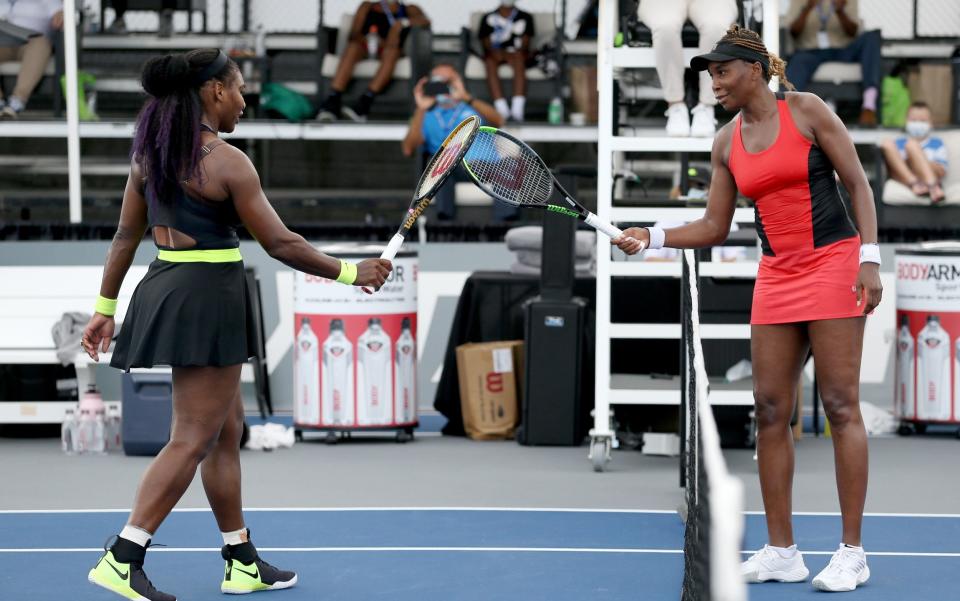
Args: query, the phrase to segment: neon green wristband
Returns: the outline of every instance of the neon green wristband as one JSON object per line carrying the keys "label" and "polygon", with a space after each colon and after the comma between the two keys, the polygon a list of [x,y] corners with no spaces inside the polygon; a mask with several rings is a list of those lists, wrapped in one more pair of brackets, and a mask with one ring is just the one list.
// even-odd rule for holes
{"label": "neon green wristband", "polygon": [[105,316],[115,316],[118,299],[109,299],[98,295],[94,308],[95,312],[99,313]]}
{"label": "neon green wristband", "polygon": [[340,273],[336,280],[337,282],[349,285],[351,285],[356,281],[357,275],[357,266],[341,259],[340,261],[341,267]]}

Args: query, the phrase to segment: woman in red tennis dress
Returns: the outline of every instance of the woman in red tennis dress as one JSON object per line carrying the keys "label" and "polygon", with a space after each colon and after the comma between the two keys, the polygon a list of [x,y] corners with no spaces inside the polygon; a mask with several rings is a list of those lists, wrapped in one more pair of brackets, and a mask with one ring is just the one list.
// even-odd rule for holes
{"label": "woman in red tennis dress", "polygon": [[[712,150],[712,180],[705,217],[687,225],[665,231],[659,228],[629,228],[615,243],[630,255],[645,248],[695,248],[720,244],[728,235],[738,191],[755,202],[756,225],[762,248],[751,313],[751,343],[758,436],[758,465],[770,542],[741,565],[746,581],[803,582],[809,573],[794,542],[791,521],[791,500],[794,459],[790,422],[797,396],[797,384],[807,353],[812,347],[823,406],[831,423],[843,528],[839,549],[812,582],[818,590],[851,591],[870,577],[860,539],[867,480],[867,440],[859,408],[859,376],[865,318],[881,300],[876,215],[872,193],[847,130],[819,97],[801,93],[776,94],[768,88],[771,75],[783,78],[785,62],[767,51],[756,32],[732,27],[709,54],[695,57],[690,65],[697,71],[709,69],[719,104],[740,114],[717,133]],[[835,172],[850,194],[855,223],[839,195]]]}

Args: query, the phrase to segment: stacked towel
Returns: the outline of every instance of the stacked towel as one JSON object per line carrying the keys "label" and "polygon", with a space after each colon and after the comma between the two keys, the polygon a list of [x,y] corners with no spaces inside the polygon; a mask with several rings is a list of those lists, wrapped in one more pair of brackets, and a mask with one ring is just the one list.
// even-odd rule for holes
{"label": "stacked towel", "polygon": [[[523,226],[509,230],[504,238],[509,250],[514,252],[517,260],[511,267],[511,272],[517,274],[539,275],[542,263],[542,226]],[[576,276],[590,276],[595,274],[596,260],[596,233],[592,231],[581,231],[577,230],[575,238],[575,263],[574,267]]]}

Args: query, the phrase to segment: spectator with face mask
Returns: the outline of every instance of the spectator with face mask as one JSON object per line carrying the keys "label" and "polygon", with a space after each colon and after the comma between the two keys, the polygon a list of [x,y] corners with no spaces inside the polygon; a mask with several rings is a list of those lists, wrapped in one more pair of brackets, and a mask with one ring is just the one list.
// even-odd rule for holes
{"label": "spectator with face mask", "polygon": [[[429,158],[438,150],[449,133],[461,122],[469,116],[479,116],[482,123],[495,127],[502,127],[504,120],[493,106],[467,92],[460,75],[451,64],[439,64],[433,68],[429,77],[420,78],[414,90],[416,108],[401,146],[404,156],[410,157],[420,153]],[[436,207],[438,220],[453,220],[456,213],[454,190],[457,181],[469,181],[459,165],[437,193],[432,204]],[[514,219],[518,208],[503,203],[494,203],[494,220],[501,221]]]}
{"label": "spectator with face mask", "polygon": [[945,197],[941,182],[945,176],[948,165],[947,149],[941,137],[932,134],[932,115],[929,107],[925,102],[917,101],[911,104],[908,110],[905,131],[907,135],[887,140],[882,143],[882,149],[888,170],[891,178],[909,187],[915,196],[929,196],[932,205],[943,202]]}

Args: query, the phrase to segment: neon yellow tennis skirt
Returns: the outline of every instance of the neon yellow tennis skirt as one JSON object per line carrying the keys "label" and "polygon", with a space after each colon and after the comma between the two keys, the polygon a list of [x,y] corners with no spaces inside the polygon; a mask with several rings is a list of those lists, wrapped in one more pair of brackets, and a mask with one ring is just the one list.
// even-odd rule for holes
{"label": "neon yellow tennis skirt", "polygon": [[238,249],[219,249],[215,250],[161,251],[134,292],[117,336],[111,366],[126,370],[136,367],[170,366],[175,367],[202,366],[227,366],[243,363],[255,354],[255,323],[246,290],[244,265]]}

